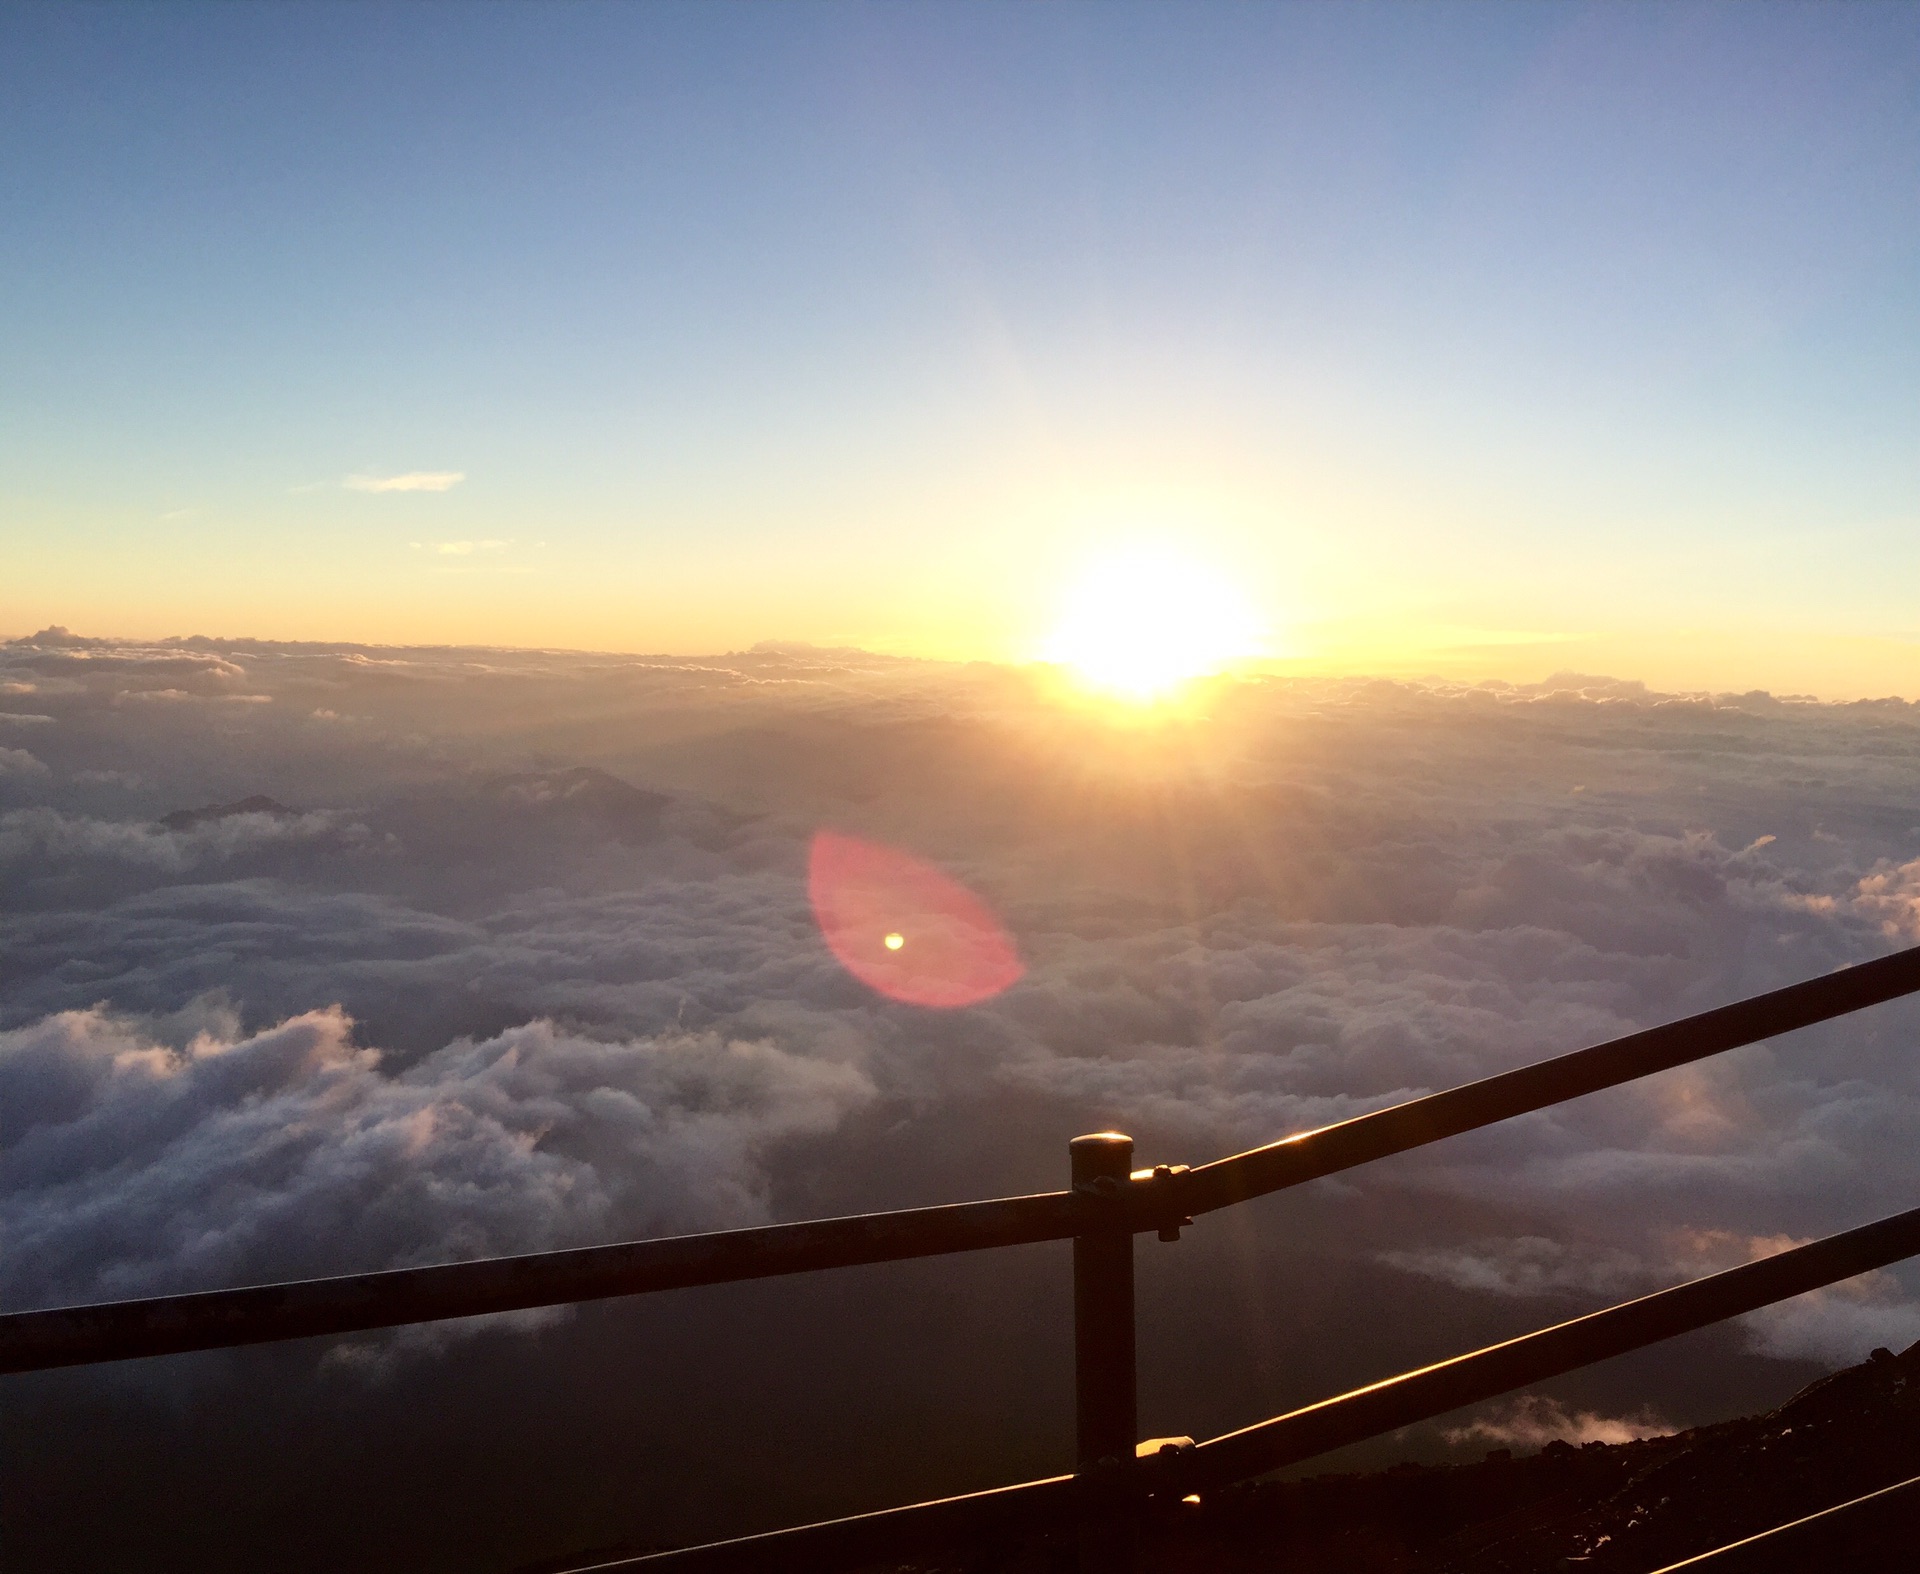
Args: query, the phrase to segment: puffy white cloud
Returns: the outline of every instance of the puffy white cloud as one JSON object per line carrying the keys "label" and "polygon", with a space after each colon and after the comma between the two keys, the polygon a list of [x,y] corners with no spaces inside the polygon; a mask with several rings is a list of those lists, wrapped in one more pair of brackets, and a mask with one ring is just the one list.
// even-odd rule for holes
{"label": "puffy white cloud", "polygon": [[1754,1347],[1762,1353],[1786,1359],[1808,1360],[1834,1366],[1859,1362],[1875,1347],[1900,1351],[1920,1341],[1920,1307],[1892,1274],[1875,1273],[1765,1308],[1741,1320]]}
{"label": "puffy white cloud", "polygon": [[794,1055],[773,1044],[686,1033],[634,1040],[597,1040],[539,1020],[479,1042],[461,1040],[392,1075],[376,1050],[355,1045],[351,1019],[329,1007],[247,1034],[230,1013],[210,1010],[171,1036],[102,1010],[64,1013],[0,1036],[0,1219],[9,1242],[8,1298],[14,1305],[117,1297],[274,1277],[423,1263],[673,1230],[746,1224],[766,1218],[765,1157],[784,1139],[826,1131],[874,1095],[857,1065]]}
{"label": "puffy white cloud", "polygon": [[[1920,1310],[1895,1273],[1883,1270],[1871,1272],[1751,1313],[1739,1320],[1753,1346],[1766,1355],[1838,1365],[1859,1362],[1876,1346],[1899,1350],[1920,1341]],[[1725,1229],[1706,1228],[1676,1231],[1667,1238],[1671,1253],[1690,1274],[1710,1272],[1765,1258],[1805,1242],[1787,1234],[1745,1236]]]}
{"label": "puffy white cloud", "polygon": [[28,750],[0,747],[0,778],[38,779],[47,777],[50,773],[47,766]]}
{"label": "puffy white cloud", "polygon": [[[1660,1231],[1645,1256],[1610,1246],[1578,1245],[1543,1237],[1480,1240],[1456,1247],[1411,1247],[1378,1253],[1378,1259],[1388,1266],[1472,1292],[1507,1298],[1573,1296],[1604,1302],[1625,1300],[1683,1280],[1730,1269],[1806,1243],[1786,1234],[1752,1235],[1710,1227]],[[1877,1346],[1899,1350],[1920,1340],[1920,1308],[1894,1273],[1877,1270],[1760,1310],[1739,1319],[1751,1347],[1765,1355],[1835,1364],[1858,1362]]]}
{"label": "puffy white cloud", "polygon": [[1893,865],[1883,861],[1860,879],[1850,901],[1853,909],[1874,919],[1889,938],[1906,944],[1920,938],[1920,858]]}
{"label": "puffy white cloud", "polygon": [[1582,1447],[1589,1443],[1617,1444],[1672,1434],[1677,1428],[1649,1409],[1630,1416],[1611,1417],[1589,1411],[1573,1410],[1546,1396],[1526,1395],[1493,1407],[1462,1426],[1444,1429],[1442,1436],[1456,1446],[1487,1444],[1536,1450],[1556,1441]]}
{"label": "puffy white cloud", "polygon": [[1402,1271],[1442,1281],[1468,1291],[1508,1298],[1527,1298],[1576,1293],[1615,1301],[1645,1290],[1649,1276],[1646,1264],[1629,1252],[1607,1247],[1584,1249],[1562,1241],[1536,1235],[1474,1242],[1460,1247],[1422,1246],[1382,1251],[1377,1260]]}
{"label": "puffy white cloud", "polygon": [[226,860],[273,844],[305,842],[337,836],[349,844],[365,844],[370,834],[338,811],[311,811],[303,814],[258,812],[223,815],[180,830],[149,822],[113,821],[66,814],[49,806],[0,812],[0,866],[30,862],[65,863],[86,859],[116,860],[174,873],[182,873],[204,862]]}

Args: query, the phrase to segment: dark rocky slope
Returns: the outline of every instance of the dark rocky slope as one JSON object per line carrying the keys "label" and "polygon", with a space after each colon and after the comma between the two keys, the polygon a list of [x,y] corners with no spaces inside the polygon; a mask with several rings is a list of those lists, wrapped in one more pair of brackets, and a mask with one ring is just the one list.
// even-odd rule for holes
{"label": "dark rocky slope", "polygon": [[[1868,1362],[1816,1381],[1772,1412],[1647,1441],[1576,1448],[1560,1442],[1524,1459],[1497,1452],[1475,1465],[1402,1466],[1380,1474],[1258,1484],[1217,1495],[1156,1533],[1142,1557],[1142,1574],[1235,1574],[1242,1570],[1341,1571],[1354,1574],[1537,1574],[1574,1568],[1593,1574],[1641,1574],[1920,1474],[1920,1351],[1920,1344],[1897,1356],[1878,1350]],[[1887,1568],[1920,1568],[1920,1542],[1884,1548]]]}

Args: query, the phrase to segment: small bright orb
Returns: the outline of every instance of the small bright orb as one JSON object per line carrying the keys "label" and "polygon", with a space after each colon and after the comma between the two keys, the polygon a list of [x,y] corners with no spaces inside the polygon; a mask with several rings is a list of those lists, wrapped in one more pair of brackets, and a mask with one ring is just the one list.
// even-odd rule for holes
{"label": "small bright orb", "polygon": [[1089,688],[1141,703],[1163,699],[1193,679],[1213,674],[1260,652],[1262,628],[1244,593],[1227,576],[1190,556],[1169,548],[1143,547],[1109,554],[1093,563],[1069,593],[1061,619],[1042,651],[1042,658],[1066,666]]}
{"label": "small bright orb", "polygon": [[889,951],[898,951],[904,946],[904,936],[897,932],[887,933],[884,939],[884,944]]}

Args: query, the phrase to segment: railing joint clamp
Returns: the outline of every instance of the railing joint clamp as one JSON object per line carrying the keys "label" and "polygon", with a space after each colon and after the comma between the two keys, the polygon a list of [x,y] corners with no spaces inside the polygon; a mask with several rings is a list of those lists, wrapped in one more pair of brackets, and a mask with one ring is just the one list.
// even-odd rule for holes
{"label": "railing joint clamp", "polygon": [[[1149,1209],[1150,1214],[1160,1211],[1157,1205],[1165,1206],[1161,1198],[1155,1196],[1155,1192],[1163,1192],[1180,1177],[1188,1173],[1190,1167],[1183,1164],[1175,1165],[1161,1164],[1146,1170],[1136,1172],[1129,1178],[1148,1187]],[[1182,1212],[1161,1220],[1157,1228],[1157,1238],[1163,1242],[1178,1242],[1181,1229],[1192,1224],[1192,1218]]]}

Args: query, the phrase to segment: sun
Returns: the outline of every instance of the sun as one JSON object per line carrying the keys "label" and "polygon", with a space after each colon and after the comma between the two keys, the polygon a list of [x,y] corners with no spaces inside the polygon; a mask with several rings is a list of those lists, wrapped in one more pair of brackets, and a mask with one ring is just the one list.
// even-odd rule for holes
{"label": "sun", "polygon": [[1060,620],[1042,650],[1042,659],[1067,667],[1087,687],[1130,701],[1149,703],[1166,698],[1186,684],[1261,653],[1261,625],[1244,593],[1224,574],[1196,558],[1172,548],[1142,547],[1108,553],[1089,564],[1067,595]]}

